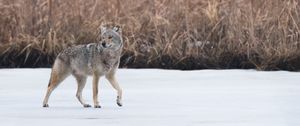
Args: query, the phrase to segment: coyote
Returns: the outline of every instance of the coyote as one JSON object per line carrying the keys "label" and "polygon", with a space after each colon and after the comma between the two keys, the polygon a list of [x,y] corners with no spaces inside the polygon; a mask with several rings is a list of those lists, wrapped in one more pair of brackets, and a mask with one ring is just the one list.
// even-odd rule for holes
{"label": "coyote", "polygon": [[85,103],[82,97],[82,91],[85,86],[88,74],[93,76],[93,99],[95,108],[102,108],[99,104],[98,97],[98,81],[101,76],[105,76],[108,80],[112,86],[117,92],[117,105],[121,107],[122,105],[121,98],[122,100],[122,90],[119,85],[115,78],[115,74],[120,62],[120,57],[123,45],[122,35],[120,26],[112,27],[114,28],[105,27],[101,25],[99,39],[97,43],[93,43],[85,45],[81,45],[70,47],[62,51],[57,57],[52,68],[51,75],[48,86],[46,95],[43,102],[43,107],[49,107],[48,102],[49,97],[51,93],[64,79],[70,75],[73,75],[76,79],[78,86],[76,96],[80,103],[85,107],[91,107],[91,105]]}

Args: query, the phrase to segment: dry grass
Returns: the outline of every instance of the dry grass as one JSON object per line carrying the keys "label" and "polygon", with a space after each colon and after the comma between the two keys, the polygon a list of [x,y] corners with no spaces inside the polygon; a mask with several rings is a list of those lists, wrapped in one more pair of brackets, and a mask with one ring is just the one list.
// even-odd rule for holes
{"label": "dry grass", "polygon": [[0,0],[0,57],[1,59],[0,66],[5,67],[50,67],[56,55],[65,47],[72,45],[94,42],[97,29],[100,24],[104,22],[109,22],[122,25],[125,44],[121,65],[123,67],[148,67],[180,69],[193,69],[214,68],[218,69],[237,68],[255,68],[261,70],[300,70],[300,2],[297,0]]}

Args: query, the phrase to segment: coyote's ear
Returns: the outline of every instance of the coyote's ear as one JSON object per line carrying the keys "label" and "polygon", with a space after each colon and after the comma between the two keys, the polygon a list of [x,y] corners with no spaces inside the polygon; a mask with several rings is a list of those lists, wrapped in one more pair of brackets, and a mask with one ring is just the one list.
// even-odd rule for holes
{"label": "coyote's ear", "polygon": [[107,31],[107,28],[105,26],[101,25],[99,29],[101,34],[102,34]]}
{"label": "coyote's ear", "polygon": [[116,32],[121,33],[121,27],[118,25],[117,25],[113,27],[113,30]]}

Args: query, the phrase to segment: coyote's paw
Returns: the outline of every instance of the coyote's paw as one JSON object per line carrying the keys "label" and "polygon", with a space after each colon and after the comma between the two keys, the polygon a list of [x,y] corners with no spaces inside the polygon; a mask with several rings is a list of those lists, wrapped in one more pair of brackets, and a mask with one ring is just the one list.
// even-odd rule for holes
{"label": "coyote's paw", "polygon": [[49,107],[49,105],[48,104],[44,104],[43,107]]}
{"label": "coyote's paw", "polygon": [[99,105],[94,105],[94,108],[101,108],[101,106]]}
{"label": "coyote's paw", "polygon": [[120,107],[122,107],[122,103],[121,102],[117,102],[117,105]]}
{"label": "coyote's paw", "polygon": [[121,107],[122,107],[122,103],[120,98],[121,97],[117,96],[117,100],[116,101],[118,106]]}
{"label": "coyote's paw", "polygon": [[82,105],[86,108],[91,107],[91,105],[87,104]]}

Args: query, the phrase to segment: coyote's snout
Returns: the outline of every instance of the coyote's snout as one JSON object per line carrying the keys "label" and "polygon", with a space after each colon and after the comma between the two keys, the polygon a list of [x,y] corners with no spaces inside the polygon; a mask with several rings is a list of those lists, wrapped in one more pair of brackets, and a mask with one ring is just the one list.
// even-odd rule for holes
{"label": "coyote's snout", "polygon": [[52,68],[51,75],[48,86],[47,92],[43,102],[43,107],[49,107],[48,102],[49,97],[51,93],[64,79],[70,75],[73,75],[76,79],[78,86],[76,96],[81,104],[85,107],[91,107],[91,105],[85,103],[82,97],[82,91],[85,86],[88,74],[89,75],[93,76],[93,99],[95,108],[101,108],[101,107],[98,101],[98,81],[101,76],[105,76],[111,84],[113,88],[117,90],[117,105],[122,106],[122,101],[121,103],[122,95],[122,90],[119,85],[115,78],[115,74],[120,62],[120,57],[123,45],[122,37],[121,28],[117,26],[110,28],[101,26],[100,32],[101,34],[98,42],[85,45],[80,45],[68,48],[62,51],[57,57]]}

